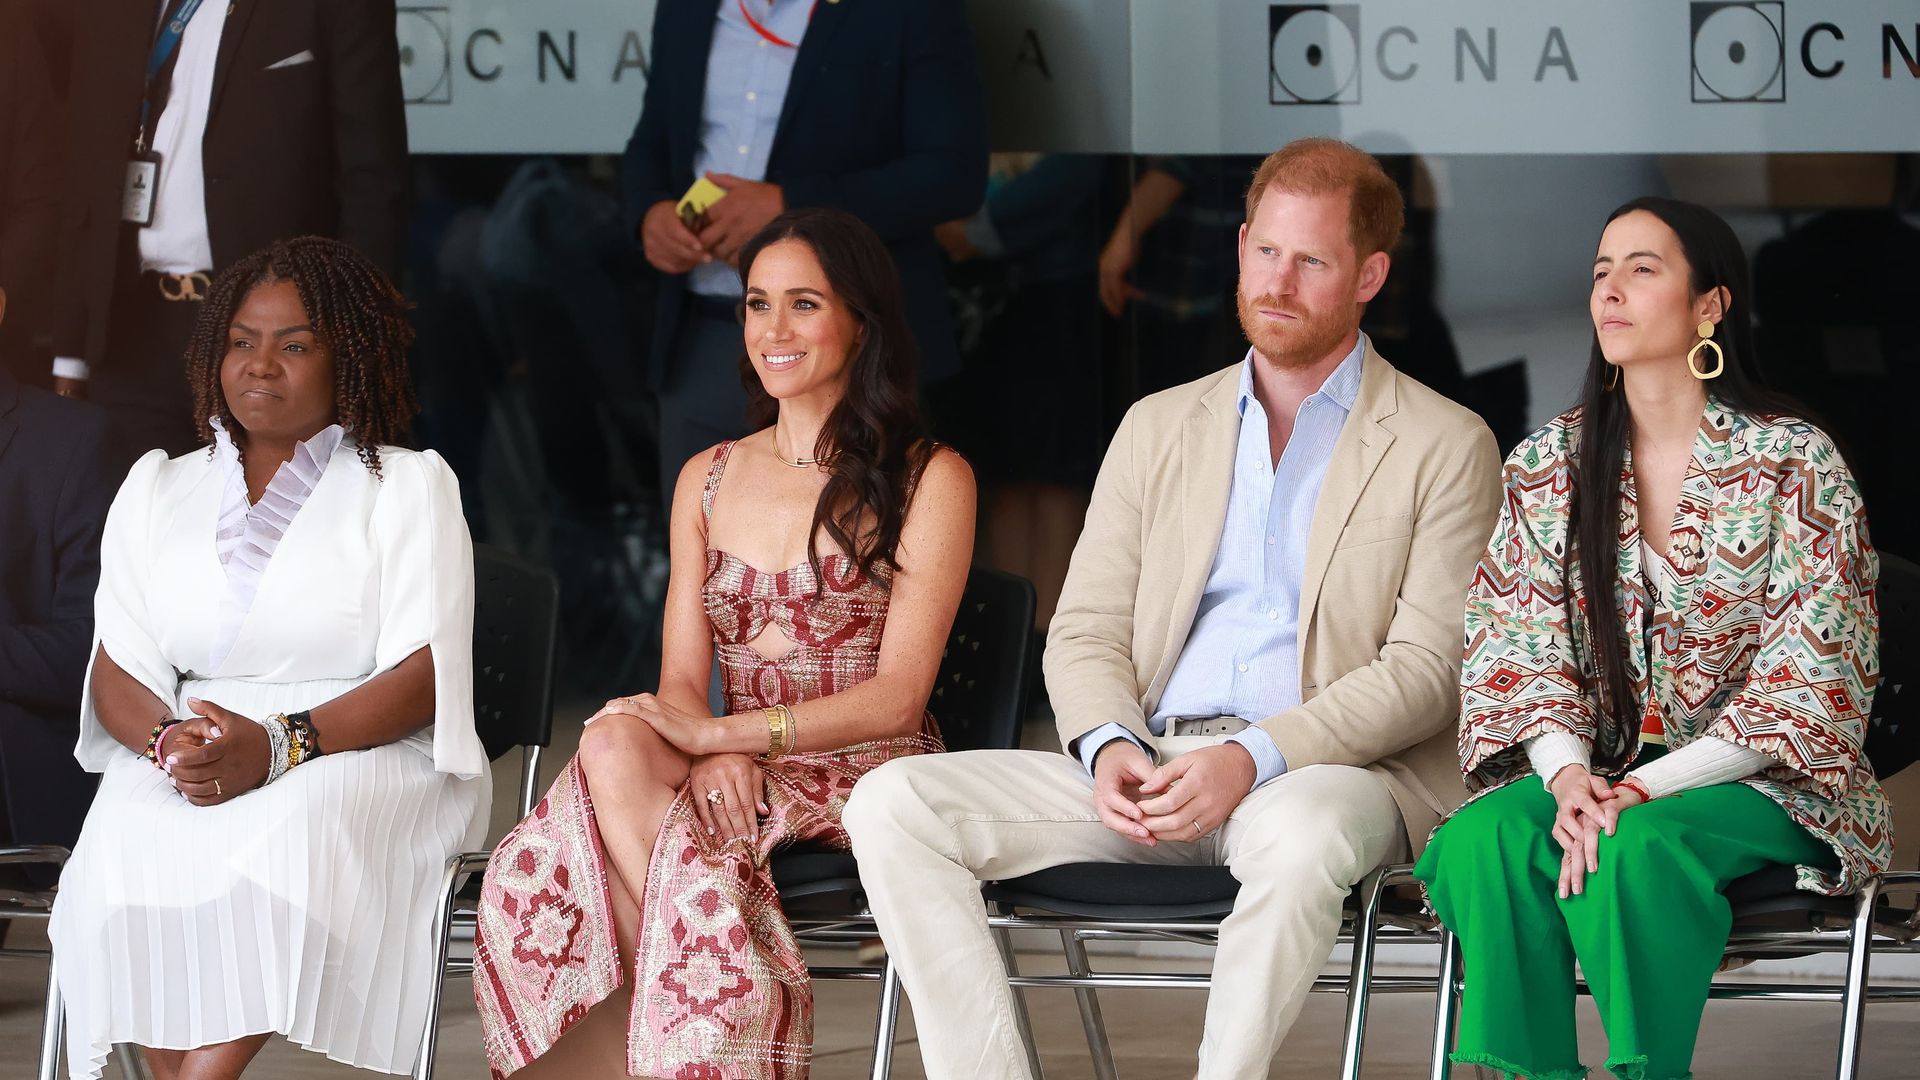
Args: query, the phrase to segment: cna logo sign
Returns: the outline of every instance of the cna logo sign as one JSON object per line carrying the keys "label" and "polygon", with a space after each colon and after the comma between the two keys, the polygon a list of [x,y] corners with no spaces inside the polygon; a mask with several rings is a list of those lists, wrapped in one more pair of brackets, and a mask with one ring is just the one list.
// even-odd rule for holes
{"label": "cna logo sign", "polygon": [[1719,0],[1696,0],[1690,4],[1691,42],[1691,100],[1696,103],[1777,103],[1786,101],[1787,35],[1783,0],[1751,0],[1747,2],[1723,2]]}
{"label": "cna logo sign", "polygon": [[1359,8],[1357,4],[1271,5],[1269,23],[1269,102],[1275,105],[1321,104],[1359,104],[1361,100],[1361,48]]}

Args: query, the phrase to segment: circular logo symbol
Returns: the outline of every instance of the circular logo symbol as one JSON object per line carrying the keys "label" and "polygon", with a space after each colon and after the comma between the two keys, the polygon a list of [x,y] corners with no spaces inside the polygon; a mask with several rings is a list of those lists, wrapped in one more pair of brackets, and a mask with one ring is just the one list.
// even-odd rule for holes
{"label": "circular logo symbol", "polygon": [[1327,11],[1307,9],[1295,13],[1283,23],[1273,37],[1270,58],[1273,74],[1286,94],[1301,102],[1333,102],[1351,87],[1359,74],[1359,48],[1350,25]]}
{"label": "circular logo symbol", "polygon": [[1693,41],[1694,70],[1706,89],[1722,100],[1741,101],[1754,100],[1782,77],[1783,44],[1779,28],[1754,7],[1733,4],[1713,12],[1699,25]]}
{"label": "circular logo symbol", "polygon": [[428,12],[403,10],[397,13],[396,29],[399,47],[404,101],[411,103],[448,100],[451,89],[451,43],[447,30],[428,17]]}

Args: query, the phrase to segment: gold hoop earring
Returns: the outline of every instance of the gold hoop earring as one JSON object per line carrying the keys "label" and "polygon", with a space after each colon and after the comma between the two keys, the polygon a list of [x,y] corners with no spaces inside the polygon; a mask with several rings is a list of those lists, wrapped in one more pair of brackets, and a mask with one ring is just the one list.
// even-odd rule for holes
{"label": "gold hoop earring", "polygon": [[[1703,320],[1696,329],[1701,339],[1689,352],[1687,360],[1690,373],[1698,380],[1705,381],[1713,379],[1721,375],[1724,370],[1724,353],[1720,346],[1711,339],[1714,325],[1710,320]],[[1696,358],[1703,348],[1711,349],[1715,358],[1713,369],[1703,373],[1696,364]]]}
{"label": "gold hoop earring", "polygon": [[1612,391],[1616,389],[1619,383],[1620,377],[1620,368],[1616,365],[1609,364],[1609,373],[1604,383],[1604,389],[1608,391]]}

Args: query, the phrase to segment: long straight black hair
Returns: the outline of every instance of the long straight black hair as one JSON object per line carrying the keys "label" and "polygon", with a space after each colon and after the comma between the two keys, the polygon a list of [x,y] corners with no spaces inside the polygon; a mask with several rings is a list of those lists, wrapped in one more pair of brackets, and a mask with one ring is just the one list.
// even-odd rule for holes
{"label": "long straight black hair", "polygon": [[[1596,772],[1616,771],[1630,759],[1641,723],[1627,665],[1626,636],[1618,601],[1618,519],[1623,469],[1632,422],[1624,390],[1607,388],[1615,370],[1604,358],[1596,331],[1582,390],[1582,417],[1571,492],[1568,564],[1580,566],[1587,606],[1585,621],[1592,646],[1591,675],[1601,692],[1594,751]],[[1610,213],[1607,224],[1635,211],[1650,213],[1674,231],[1689,267],[1691,292],[1696,296],[1721,287],[1727,291],[1724,313],[1712,337],[1725,354],[1724,371],[1706,385],[1710,397],[1729,410],[1755,417],[1811,417],[1796,401],[1763,385],[1757,373],[1748,263],[1736,235],[1724,220],[1707,208],[1679,200],[1651,196],[1634,199]],[[1579,628],[1573,589],[1568,588],[1565,600],[1570,627]]]}
{"label": "long straight black hair", "polygon": [[[815,541],[822,530],[853,558],[863,575],[878,567],[888,575],[897,568],[897,549],[911,495],[934,449],[917,400],[918,354],[906,316],[904,294],[892,255],[871,228],[848,212],[827,208],[804,208],[783,212],[743,247],[738,264],[744,281],[761,252],[777,242],[796,239],[812,250],[839,301],[855,313],[862,336],[849,365],[848,387],[820,430],[813,454],[830,474],[816,504],[807,551],[817,581],[824,584]],[[749,426],[756,430],[775,422],[779,403],[765,392],[749,356],[741,355],[741,377],[747,391]]]}

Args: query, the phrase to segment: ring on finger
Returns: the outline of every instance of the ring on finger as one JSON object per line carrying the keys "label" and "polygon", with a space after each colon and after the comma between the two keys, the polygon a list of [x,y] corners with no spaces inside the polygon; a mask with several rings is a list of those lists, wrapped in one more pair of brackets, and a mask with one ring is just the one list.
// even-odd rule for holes
{"label": "ring on finger", "polygon": [[721,805],[724,801],[724,794],[721,789],[717,788],[708,791],[705,796],[708,803],[716,806]]}
{"label": "ring on finger", "polygon": [[214,785],[216,789],[216,796],[223,796],[223,792],[219,778],[214,778]]}

